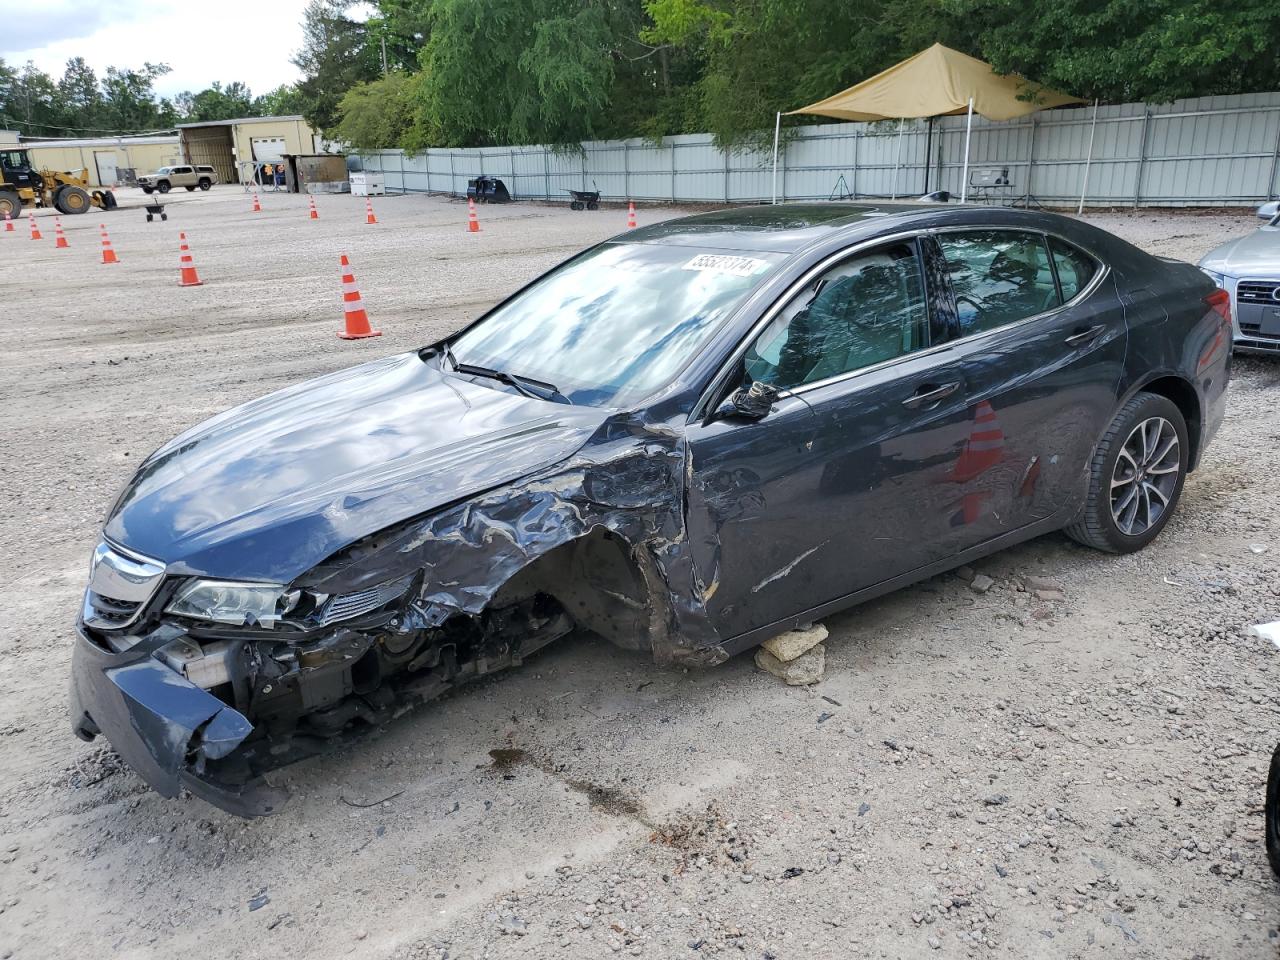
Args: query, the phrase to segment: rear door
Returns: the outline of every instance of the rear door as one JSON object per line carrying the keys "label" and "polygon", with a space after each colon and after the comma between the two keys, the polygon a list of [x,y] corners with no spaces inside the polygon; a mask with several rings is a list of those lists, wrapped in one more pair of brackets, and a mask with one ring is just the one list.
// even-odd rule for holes
{"label": "rear door", "polygon": [[1127,342],[1126,315],[1106,266],[1091,254],[1059,238],[1032,231],[963,228],[937,232],[926,255],[940,257],[957,313],[948,342],[958,357],[968,389],[969,434],[949,473],[953,551],[960,551],[1048,518],[1074,512],[1086,493],[1086,474],[1095,444],[1114,415],[1119,400]]}

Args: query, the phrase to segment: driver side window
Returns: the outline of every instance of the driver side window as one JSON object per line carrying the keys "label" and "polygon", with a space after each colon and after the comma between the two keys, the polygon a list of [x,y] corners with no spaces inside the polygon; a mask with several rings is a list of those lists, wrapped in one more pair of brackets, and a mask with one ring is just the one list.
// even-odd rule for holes
{"label": "driver side window", "polygon": [[748,349],[744,363],[750,380],[765,382],[781,390],[825,380],[910,353],[927,345],[927,311],[919,262],[912,243],[896,243],[851,257],[821,274],[788,303]]}

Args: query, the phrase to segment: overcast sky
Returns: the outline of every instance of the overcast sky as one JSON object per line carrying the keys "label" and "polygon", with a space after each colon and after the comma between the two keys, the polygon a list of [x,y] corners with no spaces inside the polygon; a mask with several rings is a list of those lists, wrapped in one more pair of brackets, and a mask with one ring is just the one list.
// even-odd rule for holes
{"label": "overcast sky", "polygon": [[308,0],[263,0],[259,2],[223,4],[186,0],[0,0],[0,55],[10,66],[20,66],[29,60],[58,80],[69,57],[82,56],[101,76],[107,66],[138,68],[146,61],[168,63],[173,71],[156,82],[157,94],[169,97],[183,90],[200,91],[217,79],[225,83],[241,80],[257,95],[300,78],[290,59],[302,44],[301,16]]}

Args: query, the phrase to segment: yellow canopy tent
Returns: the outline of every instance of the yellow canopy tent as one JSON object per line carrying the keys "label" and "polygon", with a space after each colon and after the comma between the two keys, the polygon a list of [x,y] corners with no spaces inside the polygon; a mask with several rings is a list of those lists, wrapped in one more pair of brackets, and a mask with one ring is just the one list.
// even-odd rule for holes
{"label": "yellow canopy tent", "polygon": [[[1078,98],[1037,86],[1016,75],[999,75],[985,62],[936,43],[929,48],[848,89],[787,114],[814,114],[852,121],[871,121],[967,114],[964,175],[962,181],[962,202],[967,194],[969,143],[974,112],[990,120],[1001,121],[1019,117],[1044,108],[1084,102]],[[781,113],[775,119],[774,173],[776,202],[777,153]],[[926,165],[926,193],[928,189],[928,169]]]}

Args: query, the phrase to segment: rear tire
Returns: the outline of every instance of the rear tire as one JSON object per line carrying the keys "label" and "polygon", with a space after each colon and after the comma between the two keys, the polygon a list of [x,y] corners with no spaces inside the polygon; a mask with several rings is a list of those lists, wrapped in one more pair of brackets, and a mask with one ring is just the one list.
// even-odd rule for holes
{"label": "rear tire", "polygon": [[1189,445],[1186,423],[1177,406],[1163,396],[1139,392],[1120,409],[1096,449],[1090,465],[1088,494],[1082,517],[1065,531],[1072,539],[1101,551],[1127,554],[1141,549],[1157,537],[1177,507],[1187,470]]}
{"label": "rear tire", "polygon": [[65,185],[54,195],[54,207],[64,215],[83,214],[92,208],[92,201],[88,192],[78,186],[70,185]]}
{"label": "rear tire", "polygon": [[188,185],[184,188],[189,192],[194,192],[196,188],[194,185]]}
{"label": "rear tire", "polygon": [[205,178],[200,180],[198,186],[201,191],[208,191],[212,185],[211,180]]}
{"label": "rear tire", "polygon": [[8,213],[12,219],[16,219],[21,213],[22,209],[22,203],[19,195],[16,191],[8,190],[0,190],[0,220],[3,220],[5,214]]}

